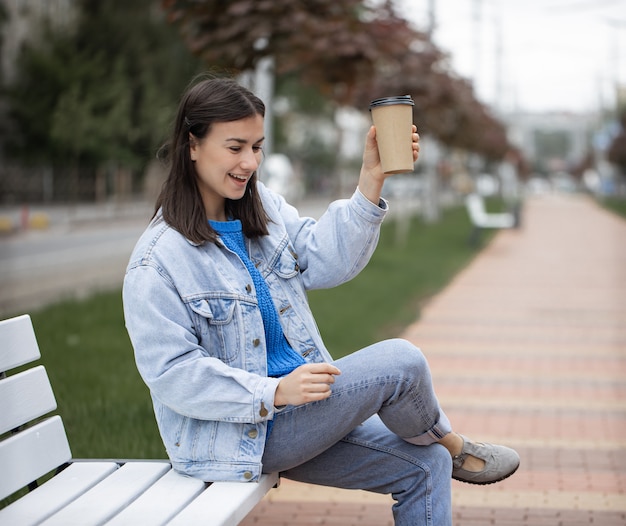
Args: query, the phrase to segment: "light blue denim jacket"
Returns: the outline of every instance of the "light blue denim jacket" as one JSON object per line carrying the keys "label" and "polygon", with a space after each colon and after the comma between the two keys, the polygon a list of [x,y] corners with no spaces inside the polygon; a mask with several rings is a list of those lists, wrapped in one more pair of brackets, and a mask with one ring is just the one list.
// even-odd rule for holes
{"label": "light blue denim jacket", "polygon": [[[267,377],[266,351],[263,324],[251,278],[238,256],[223,246],[208,242],[198,247],[162,221],[154,220],[137,242],[128,265],[123,288],[124,313],[139,372],[150,390],[159,429],[168,454],[176,470],[207,481],[256,481],[260,477],[268,421],[274,418],[274,395],[279,379]],[[287,340],[308,362],[331,361],[307,302],[306,290],[336,286],[356,276],[367,263],[377,244],[381,223],[387,211],[387,203],[381,200],[380,206],[374,205],[357,190],[350,199],[335,201],[318,221],[303,217],[280,196],[258,183],[261,199],[270,218],[269,235],[248,242],[249,255],[267,282]]]}

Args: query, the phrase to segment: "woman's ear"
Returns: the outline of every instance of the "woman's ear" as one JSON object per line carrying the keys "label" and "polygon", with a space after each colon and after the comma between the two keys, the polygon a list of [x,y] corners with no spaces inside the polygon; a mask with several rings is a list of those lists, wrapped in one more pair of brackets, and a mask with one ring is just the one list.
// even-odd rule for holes
{"label": "woman's ear", "polygon": [[194,135],[190,133],[189,134],[189,145],[190,157],[192,161],[196,161],[197,156],[197,152],[198,142]]}

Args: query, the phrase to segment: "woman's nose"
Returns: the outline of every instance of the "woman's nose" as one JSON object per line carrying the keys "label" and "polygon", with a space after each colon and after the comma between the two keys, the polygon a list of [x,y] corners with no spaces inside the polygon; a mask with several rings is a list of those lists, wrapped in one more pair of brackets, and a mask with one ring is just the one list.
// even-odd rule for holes
{"label": "woman's nose", "polygon": [[259,160],[257,155],[254,151],[250,150],[245,152],[245,154],[242,159],[241,163],[242,167],[253,171],[257,169],[259,165]]}

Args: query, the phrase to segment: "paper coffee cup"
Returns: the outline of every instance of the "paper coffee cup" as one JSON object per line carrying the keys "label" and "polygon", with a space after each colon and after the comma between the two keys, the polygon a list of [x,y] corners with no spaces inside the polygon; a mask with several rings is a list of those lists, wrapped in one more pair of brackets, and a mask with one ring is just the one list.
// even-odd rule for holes
{"label": "paper coffee cup", "polygon": [[390,174],[412,172],[414,168],[412,141],[412,118],[414,102],[409,95],[376,99],[371,102],[369,107],[376,130],[376,136],[383,172]]}

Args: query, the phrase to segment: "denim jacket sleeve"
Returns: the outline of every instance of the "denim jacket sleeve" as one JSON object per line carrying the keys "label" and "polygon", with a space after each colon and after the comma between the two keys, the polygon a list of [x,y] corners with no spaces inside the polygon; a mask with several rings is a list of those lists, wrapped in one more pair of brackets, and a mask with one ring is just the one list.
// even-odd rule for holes
{"label": "denim jacket sleeve", "polygon": [[[309,217],[300,217],[296,208],[290,205],[280,196],[268,190],[259,183],[261,194],[265,199],[266,207],[270,209],[270,215],[279,214],[298,257],[299,266],[306,289],[330,288],[346,282],[353,278],[366,266],[378,243],[381,224],[388,211],[388,204],[383,198],[378,205],[371,202],[357,189],[350,198],[334,201],[317,221]],[[272,205],[267,206],[268,200]]]}

